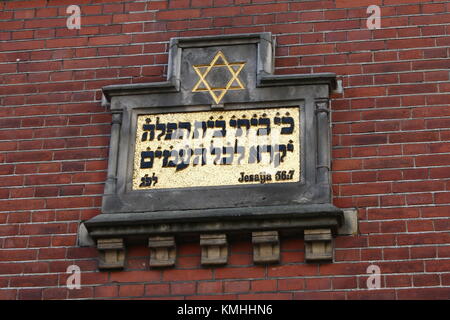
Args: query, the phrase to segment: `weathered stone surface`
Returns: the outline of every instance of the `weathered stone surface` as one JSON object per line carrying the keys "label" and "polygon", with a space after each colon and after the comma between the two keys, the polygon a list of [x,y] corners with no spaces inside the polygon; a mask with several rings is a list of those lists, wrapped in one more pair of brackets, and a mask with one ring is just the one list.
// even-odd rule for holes
{"label": "weathered stone surface", "polygon": [[148,245],[150,249],[150,261],[149,263],[150,267],[167,267],[175,265],[176,257],[176,246],[174,237],[170,236],[165,237],[159,236],[157,237],[153,237],[149,238]]}
{"label": "weathered stone surface", "polygon": [[125,249],[123,239],[119,238],[111,238],[107,239],[97,239],[97,248],[99,252],[99,269],[121,269],[124,267],[125,257]]}
{"label": "weathered stone surface", "polygon": [[253,254],[253,260],[255,264],[264,264],[275,263],[279,262],[280,258],[280,249],[278,231],[263,231],[261,232],[252,232]]}
{"label": "weathered stone surface", "polygon": [[80,223],[78,230],[77,238],[77,242],[80,247],[93,247],[95,246],[95,242],[90,236],[86,227],[84,223]]}
{"label": "weathered stone surface", "polygon": [[227,239],[225,234],[204,234],[200,236],[200,245],[202,249],[201,254],[201,265],[219,265],[226,264],[228,260],[228,246]]}
{"label": "weathered stone surface", "polygon": [[345,209],[344,211],[343,209],[344,217],[342,226],[338,229],[338,235],[354,235],[358,233],[358,213],[357,209]]}
{"label": "weathered stone surface", "polygon": [[308,230],[304,230],[305,254],[305,258],[306,262],[331,262],[333,259],[333,251],[332,234],[330,229],[312,229]]}

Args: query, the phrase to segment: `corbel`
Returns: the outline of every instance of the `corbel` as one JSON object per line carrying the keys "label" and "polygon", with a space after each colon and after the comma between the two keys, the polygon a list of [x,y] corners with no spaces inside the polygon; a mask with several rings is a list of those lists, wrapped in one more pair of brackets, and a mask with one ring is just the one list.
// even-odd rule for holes
{"label": "corbel", "polygon": [[227,239],[225,234],[204,234],[200,236],[200,244],[202,249],[201,258],[201,265],[219,265],[226,264],[228,260],[228,246]]}
{"label": "corbel", "polygon": [[150,267],[169,267],[175,265],[176,257],[176,247],[175,240],[173,236],[159,236],[155,237],[150,237],[149,240],[148,245],[150,249],[150,261],[149,263]]}
{"label": "corbel", "polygon": [[278,231],[264,231],[262,232],[252,232],[253,254],[253,260],[255,264],[259,264],[278,263],[280,259],[280,249]]}
{"label": "corbel", "polygon": [[305,254],[305,258],[306,262],[315,262],[319,261],[326,262],[332,262],[333,258],[333,251],[332,234],[330,229],[310,229],[308,230],[304,230]]}
{"label": "corbel", "polygon": [[107,239],[97,239],[97,248],[99,252],[99,269],[121,269],[124,267],[125,257],[125,250],[124,243],[122,238],[111,238]]}

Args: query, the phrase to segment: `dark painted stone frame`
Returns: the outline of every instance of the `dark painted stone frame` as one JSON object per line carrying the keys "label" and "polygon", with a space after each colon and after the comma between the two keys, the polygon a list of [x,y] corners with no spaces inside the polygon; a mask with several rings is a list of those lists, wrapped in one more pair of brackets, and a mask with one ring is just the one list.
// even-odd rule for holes
{"label": "dark painted stone frame", "polygon": [[[253,231],[276,230],[282,233],[297,233],[304,229],[329,228],[334,235],[343,221],[343,211],[331,204],[329,92],[336,87],[336,76],[332,73],[281,75],[273,75],[274,42],[270,33],[232,35],[170,39],[168,73],[166,82],[107,86],[103,88],[104,95],[110,105],[113,115],[107,179],[102,204],[102,214],[84,223],[93,239],[122,238],[131,241],[154,236],[195,236],[206,233],[247,233]],[[139,191],[130,190],[137,114],[177,112],[208,111],[216,109],[228,110],[276,107],[299,106],[301,115],[302,179],[297,183],[291,183],[176,189],[166,189]],[[220,105],[212,105],[209,95],[189,95],[181,84],[183,49],[247,45],[254,44],[256,55],[256,72],[250,94],[226,94]]]}

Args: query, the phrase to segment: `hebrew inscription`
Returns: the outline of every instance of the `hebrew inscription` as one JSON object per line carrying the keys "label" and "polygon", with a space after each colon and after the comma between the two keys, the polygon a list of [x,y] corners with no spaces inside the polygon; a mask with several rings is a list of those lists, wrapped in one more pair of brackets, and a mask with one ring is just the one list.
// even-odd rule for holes
{"label": "hebrew inscription", "polygon": [[138,115],[134,159],[133,190],[138,190],[236,185],[298,182],[300,178],[300,116],[298,107],[260,109],[157,114]]}

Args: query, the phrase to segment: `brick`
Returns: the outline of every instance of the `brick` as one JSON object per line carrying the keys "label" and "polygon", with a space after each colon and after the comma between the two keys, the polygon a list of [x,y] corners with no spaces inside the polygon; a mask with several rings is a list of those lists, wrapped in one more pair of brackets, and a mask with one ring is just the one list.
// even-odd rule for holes
{"label": "brick", "polygon": [[67,288],[45,288],[42,293],[42,298],[45,300],[59,300],[66,299],[68,290]]}
{"label": "brick", "polygon": [[410,287],[412,286],[412,282],[411,277],[410,275],[386,275],[385,278],[386,287],[389,288],[406,287]]}
{"label": "brick", "polygon": [[321,265],[320,268],[320,275],[346,275],[365,274],[367,266],[363,264],[357,263],[336,263],[334,264]]}
{"label": "brick", "polygon": [[90,287],[81,287],[80,289],[74,290],[69,290],[68,293],[68,299],[73,299],[88,298],[92,298],[94,294],[94,288],[89,286]]}
{"label": "brick", "polygon": [[251,281],[251,291],[254,292],[264,292],[277,291],[277,280],[254,280],[256,281]]}
{"label": "brick", "polygon": [[438,253],[438,257],[450,257],[450,248],[447,246],[441,246],[437,248]]}
{"label": "brick", "polygon": [[366,135],[359,135],[349,136],[343,137],[342,142],[343,145],[363,145],[378,144],[382,144],[387,143],[388,139],[389,138],[385,135],[375,135],[370,134]]}
{"label": "brick", "polygon": [[450,274],[443,274],[442,276],[441,274],[442,284],[443,285],[448,285],[450,282]]}
{"label": "brick", "polygon": [[435,258],[437,255],[437,251],[435,247],[425,246],[427,247],[412,247],[410,250],[412,259],[423,258]]}
{"label": "brick", "polygon": [[391,184],[389,183],[366,183],[362,185],[355,185],[341,186],[341,195],[357,195],[378,194],[382,194],[391,192]]}
{"label": "brick", "polygon": [[391,134],[389,135],[389,139],[390,143],[399,143],[412,142],[433,141],[438,141],[438,133],[436,132],[418,132],[413,135],[404,133]]}
{"label": "brick", "polygon": [[3,245],[4,248],[23,248],[27,246],[28,239],[26,238],[17,238],[13,237],[15,238],[6,238]]}
{"label": "brick", "polygon": [[426,261],[425,264],[425,270],[428,272],[443,272],[448,271],[450,270],[449,266],[450,268],[449,260],[435,260],[433,261]]}
{"label": "brick", "polygon": [[16,298],[17,294],[17,290],[15,289],[2,289],[4,290],[0,290],[0,299],[5,300],[12,300]]}
{"label": "brick", "polygon": [[449,292],[448,288],[419,288],[421,289],[416,289],[400,290],[397,292],[398,298],[404,300],[408,299],[409,300],[414,299],[425,300],[447,299]]}
{"label": "brick", "polygon": [[204,269],[180,270],[170,269],[168,270],[164,270],[163,273],[163,281],[181,281],[186,279],[193,280],[208,280],[212,279],[212,271],[208,269]]}
{"label": "brick", "polygon": [[428,155],[426,156],[420,156],[415,159],[416,165],[419,166],[431,166],[448,165],[450,160],[450,155]]}
{"label": "brick", "polygon": [[57,285],[58,281],[58,277],[57,275],[53,275],[31,276],[27,276],[23,275],[20,277],[15,277],[11,278],[10,283],[12,287],[30,287],[53,286]]}
{"label": "brick", "polygon": [[383,255],[385,260],[398,260],[409,259],[409,249],[407,248],[385,248],[383,251]]}
{"label": "brick", "polygon": [[306,278],[305,281],[305,290],[327,290],[331,289],[331,279],[329,278]]}
{"label": "brick", "polygon": [[278,290],[283,291],[299,290],[303,290],[305,286],[304,279],[300,279],[293,278],[289,279],[279,279],[278,282]]}
{"label": "brick", "polygon": [[429,231],[434,231],[433,222],[429,220],[411,220],[413,221],[408,221],[407,224],[408,231],[412,232]]}
{"label": "brick", "polygon": [[[382,250],[380,249],[364,249],[362,250],[361,251],[361,257],[362,261],[367,260],[381,260],[382,258]],[[334,286],[334,281],[333,284]]]}
{"label": "brick", "polygon": [[369,218],[378,220],[379,219],[386,219],[415,218],[419,217],[419,211],[418,209],[413,207],[408,207],[410,208],[379,208],[369,209]]}
{"label": "brick", "polygon": [[71,179],[71,175],[57,174],[54,175],[50,174],[47,174],[43,175],[29,176],[25,178],[25,185],[30,185],[61,184],[65,184],[70,183]]}
{"label": "brick", "polygon": [[406,157],[402,158],[395,158],[373,159],[365,159],[364,162],[364,168],[369,169],[395,168],[412,167],[413,165],[413,159],[408,157],[409,158]]}
{"label": "brick", "polygon": [[413,245],[424,244],[441,244],[445,243],[449,240],[450,236],[448,233],[422,233],[420,234],[411,234],[399,235],[398,237],[398,241],[399,245],[406,245],[406,244],[410,245],[415,244]]}
{"label": "brick", "polygon": [[218,279],[228,279],[249,278],[260,278],[264,277],[264,275],[265,271],[263,267],[242,267],[238,268],[219,268],[215,270],[215,278]]}
{"label": "brick", "polygon": [[218,293],[222,293],[223,291],[223,283],[221,282],[213,281],[209,281],[207,282],[198,282],[197,287],[197,293],[200,294]]}
{"label": "brick", "polygon": [[109,281],[122,283],[123,282],[144,282],[157,281],[161,279],[160,271],[150,270],[148,271],[131,271],[111,274],[110,279],[111,280]]}
{"label": "brick", "polygon": [[449,230],[450,226],[450,220],[448,220],[444,218],[445,219],[437,219],[433,220],[434,227],[436,231]]}
{"label": "brick", "polygon": [[413,285],[416,287],[431,286],[435,286],[440,285],[440,278],[438,274],[419,274],[417,275],[413,275]]}
{"label": "brick", "polygon": [[225,282],[224,283],[224,292],[229,293],[241,293],[250,291],[250,281],[227,281]]}
{"label": "brick", "polygon": [[192,283],[171,283],[170,286],[170,291],[172,295],[190,295],[195,293],[196,289],[196,283],[194,282],[190,282]]}
{"label": "brick", "polygon": [[18,292],[17,299],[22,300],[41,300],[42,298],[42,289],[20,289],[22,290],[18,290]]}
{"label": "brick", "polygon": [[119,296],[122,297],[138,297],[143,295],[144,293],[144,285],[142,284],[137,284],[133,285],[121,285],[119,288]]}
{"label": "brick", "polygon": [[349,160],[347,159],[343,160],[335,160],[332,165],[333,171],[347,170],[360,169],[362,168],[362,160],[356,160],[358,159],[353,160],[351,159]]}
{"label": "brick", "polygon": [[93,206],[93,199],[90,197],[67,197],[63,198],[52,198],[45,200],[46,202],[46,208],[50,209],[61,208],[72,208],[89,207]]}
{"label": "brick", "polygon": [[[432,183],[429,181],[418,181],[416,182],[397,182],[392,185],[392,191],[397,193],[398,192],[418,192],[433,191],[440,190],[444,189],[444,183],[439,181],[433,181]],[[416,194],[414,195],[408,195],[409,199],[413,198],[420,203],[418,197],[421,196]]]}
{"label": "brick", "polygon": [[200,17],[200,10],[198,9],[188,9],[184,10],[180,10],[162,11],[157,12],[156,17],[157,20],[178,20],[185,19],[196,18]]}
{"label": "brick", "polygon": [[360,251],[358,250],[339,250],[335,251],[335,260],[336,262],[347,261],[360,261]]}
{"label": "brick", "polygon": [[39,151],[35,151],[37,152],[29,152],[13,153],[9,153],[6,158],[7,162],[22,162],[37,161],[41,161],[52,160],[52,156],[51,152]]}
{"label": "brick", "polygon": [[0,206],[1,206],[3,210],[7,211],[20,210],[31,210],[40,209],[44,208],[44,200],[30,199],[26,199],[28,200],[9,200],[1,201],[0,199]]}
{"label": "brick", "polygon": [[254,294],[240,294],[238,295],[238,299],[247,300],[281,300],[292,299],[292,295],[289,293],[256,293]]}
{"label": "brick", "polygon": [[170,289],[170,288],[169,284],[148,284],[146,285],[145,286],[145,295],[148,296],[160,296],[169,295]]}

